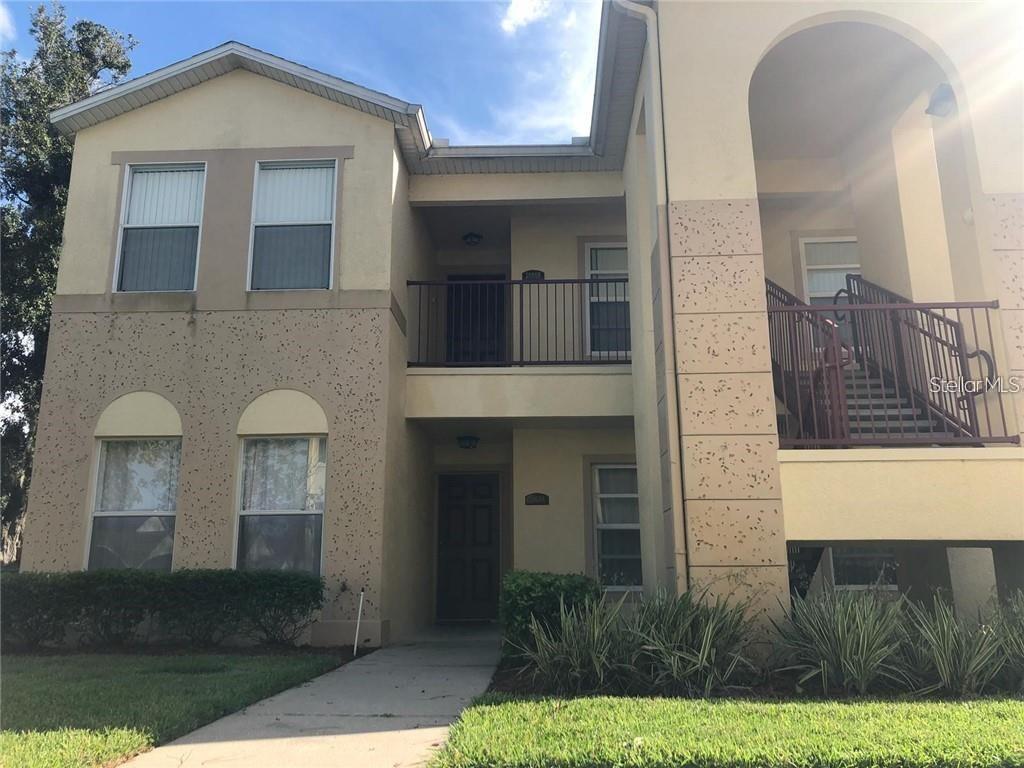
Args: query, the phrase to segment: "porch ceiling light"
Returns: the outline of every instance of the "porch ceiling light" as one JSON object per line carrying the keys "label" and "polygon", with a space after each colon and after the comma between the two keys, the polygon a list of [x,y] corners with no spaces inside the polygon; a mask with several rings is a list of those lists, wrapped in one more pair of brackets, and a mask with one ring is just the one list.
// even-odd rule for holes
{"label": "porch ceiling light", "polygon": [[460,448],[469,450],[471,449],[475,449],[479,443],[480,437],[473,435],[459,435],[456,439]]}
{"label": "porch ceiling light", "polygon": [[461,237],[464,244],[470,247],[476,246],[481,243],[484,237],[480,234],[472,231],[466,233]]}
{"label": "porch ceiling light", "polygon": [[947,117],[952,113],[955,107],[955,96],[949,83],[941,83],[936,88],[931,95],[925,113],[932,116],[941,117]]}

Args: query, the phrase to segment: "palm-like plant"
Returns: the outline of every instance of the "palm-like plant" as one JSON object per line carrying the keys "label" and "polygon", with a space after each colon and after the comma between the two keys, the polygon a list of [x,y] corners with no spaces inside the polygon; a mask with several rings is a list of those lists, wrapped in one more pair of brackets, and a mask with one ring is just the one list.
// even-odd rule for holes
{"label": "palm-like plant", "polygon": [[883,599],[871,592],[857,593],[829,591],[812,598],[794,598],[791,615],[775,625],[778,633],[780,650],[787,661],[779,672],[796,672],[798,688],[815,681],[823,694],[838,690],[847,693],[865,694],[885,684],[902,684],[906,679],[899,657],[904,599]]}
{"label": "palm-like plant", "polygon": [[1000,635],[992,626],[983,622],[964,621],[956,618],[953,607],[936,595],[930,610],[914,604],[910,605],[905,641],[919,646],[927,660],[920,689],[921,693],[940,692],[961,696],[973,696],[983,693],[1001,672],[1006,661]]}
{"label": "palm-like plant", "polygon": [[695,594],[688,592],[676,597],[662,591],[643,601],[636,609],[626,632],[636,640],[632,667],[638,687],[651,691],[675,695],[708,696],[733,684],[740,671],[754,668],[743,654],[750,642],[751,624],[744,604],[732,604],[720,598],[710,603],[705,593]]}

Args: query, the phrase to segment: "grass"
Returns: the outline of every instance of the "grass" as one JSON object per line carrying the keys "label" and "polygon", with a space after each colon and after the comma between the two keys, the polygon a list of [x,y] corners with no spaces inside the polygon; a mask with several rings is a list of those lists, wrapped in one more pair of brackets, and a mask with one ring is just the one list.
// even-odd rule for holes
{"label": "grass", "polygon": [[431,768],[796,768],[988,768],[1024,765],[1024,700],[992,699],[964,702],[932,701],[801,701],[705,700],[636,698],[517,699],[491,693],[477,701],[452,728],[447,745],[437,754]]}
{"label": "grass", "polygon": [[220,654],[156,655],[134,654],[8,655],[3,658],[0,704],[0,763],[3,768],[83,768],[114,765],[155,745],[171,740],[219,717],[334,668],[341,662],[337,654],[295,652],[271,654]]}

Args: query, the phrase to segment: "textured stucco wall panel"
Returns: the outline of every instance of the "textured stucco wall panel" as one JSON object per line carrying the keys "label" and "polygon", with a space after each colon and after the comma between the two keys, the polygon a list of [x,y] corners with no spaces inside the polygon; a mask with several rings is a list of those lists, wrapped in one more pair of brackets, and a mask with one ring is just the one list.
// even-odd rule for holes
{"label": "textured stucco wall panel", "polygon": [[732,602],[747,602],[747,616],[755,621],[755,640],[769,641],[773,633],[771,621],[780,621],[787,611],[784,607],[789,588],[787,566],[743,566],[739,567],[723,566],[706,567],[702,566],[690,567],[691,585],[698,590],[706,590],[710,598],[729,597]]}
{"label": "textured stucco wall panel", "polygon": [[758,254],[738,254],[736,255],[697,257],[677,257],[671,259],[674,305],[677,312],[698,313],[717,313],[724,307],[745,307],[752,311],[765,309],[765,290],[763,258]]}
{"label": "textured stucco wall panel", "polygon": [[724,435],[720,436],[683,436],[682,441],[684,472],[684,491],[687,499],[781,499],[777,457],[778,441],[776,436]]}
{"label": "textured stucco wall panel", "polygon": [[690,499],[686,504],[688,527],[688,543],[692,565],[786,565],[787,558],[781,502],[773,500],[748,500],[704,501]]}
{"label": "textured stucco wall panel", "polygon": [[713,374],[684,374],[677,377],[681,427],[681,435],[750,434],[777,434],[769,420],[775,416],[775,405],[771,373],[717,373]]}
{"label": "textured stucco wall panel", "polygon": [[1012,193],[990,195],[988,199],[992,227],[991,240],[992,247],[997,250],[1009,250],[1024,251],[1024,193],[1012,194]]}
{"label": "textured stucco wall panel", "polygon": [[[310,395],[325,409],[329,422],[327,498],[324,516],[323,570],[331,591],[325,619],[350,616],[360,587],[367,588],[366,617],[378,616],[384,470],[384,330],[388,311],[380,309],[180,313],[56,314],[53,319],[23,560],[26,570],[65,570],[82,568],[90,510],[89,488],[95,444],[93,432],[102,409],[117,396],[137,390],[155,391],[168,399],[181,414],[183,437],[174,559],[174,567],[231,567],[235,545],[239,438],[236,431],[243,409],[259,395],[274,389],[295,389]],[[342,581],[350,591],[339,594]]]}
{"label": "textured stucco wall panel", "polygon": [[1024,309],[1024,250],[1003,250],[994,252],[997,266],[998,296],[1001,307],[1005,309]]}
{"label": "textured stucco wall panel", "polygon": [[745,199],[687,200],[670,203],[669,210],[671,233],[671,256],[729,255],[734,254],[757,254],[761,253],[759,213],[757,200]]}
{"label": "textured stucco wall panel", "polygon": [[745,372],[770,370],[768,325],[765,312],[723,312],[715,314],[681,314],[674,317],[677,370],[681,373]]}

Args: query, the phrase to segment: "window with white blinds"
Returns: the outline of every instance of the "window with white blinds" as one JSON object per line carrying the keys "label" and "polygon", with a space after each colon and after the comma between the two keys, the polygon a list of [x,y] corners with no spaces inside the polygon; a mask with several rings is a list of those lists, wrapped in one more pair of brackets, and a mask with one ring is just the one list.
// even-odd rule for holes
{"label": "window with white blinds", "polygon": [[800,244],[804,262],[807,296],[810,304],[831,304],[837,291],[846,287],[846,274],[860,274],[858,242],[851,238],[834,239],[814,238],[802,238]]}
{"label": "window with white blinds", "polygon": [[334,161],[324,162],[260,162],[257,173],[253,212],[252,260],[250,286],[251,290],[286,289],[321,289],[330,287],[331,257],[334,223],[336,167]]}
{"label": "window with white blinds", "polygon": [[128,184],[121,236],[117,291],[194,291],[200,227],[203,208],[205,170],[202,164],[178,165],[129,166]]}

